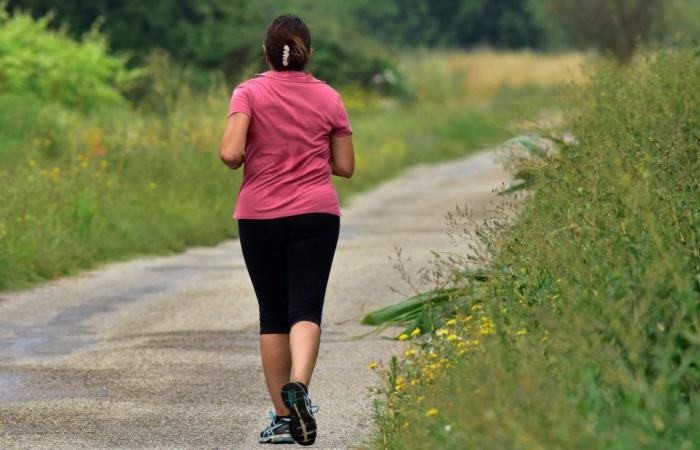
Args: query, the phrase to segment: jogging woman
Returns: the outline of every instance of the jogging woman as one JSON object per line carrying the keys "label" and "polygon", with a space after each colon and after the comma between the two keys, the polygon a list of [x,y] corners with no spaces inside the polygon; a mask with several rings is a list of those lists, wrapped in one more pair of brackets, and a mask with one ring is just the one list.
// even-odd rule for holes
{"label": "jogging woman", "polygon": [[275,19],[268,28],[263,50],[269,69],[237,85],[232,94],[227,125],[220,148],[220,158],[232,170],[243,166],[244,173],[233,216],[238,222],[240,242],[244,259],[259,305],[261,359],[266,382],[274,408],[270,424],[259,436],[260,443],[286,443],[313,444],[316,438],[315,407],[309,397],[309,386],[319,350],[322,312],[326,288],[339,234],[340,212],[337,193],[331,181],[331,174],[350,178],[354,170],[354,152],[348,115],[340,96],[332,87],[304,71],[312,54],[310,30],[298,16],[284,15]]}

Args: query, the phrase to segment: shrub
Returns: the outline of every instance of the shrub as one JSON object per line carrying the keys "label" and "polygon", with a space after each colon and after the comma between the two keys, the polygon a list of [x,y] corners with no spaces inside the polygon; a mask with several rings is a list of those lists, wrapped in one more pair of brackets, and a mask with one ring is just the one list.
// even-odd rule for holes
{"label": "shrub", "polygon": [[140,71],[126,69],[126,57],[109,55],[104,38],[95,29],[87,34],[81,43],[66,36],[64,31],[48,31],[50,15],[34,20],[29,14],[18,13],[11,17],[3,8],[0,12],[0,93],[31,94],[45,101],[60,103],[85,110],[96,107],[126,104],[122,92],[140,75]]}

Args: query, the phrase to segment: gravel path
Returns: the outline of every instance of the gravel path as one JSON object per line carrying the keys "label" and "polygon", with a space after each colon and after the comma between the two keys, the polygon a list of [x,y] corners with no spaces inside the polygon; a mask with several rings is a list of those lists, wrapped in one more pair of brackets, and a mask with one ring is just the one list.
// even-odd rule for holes
{"label": "gravel path", "polygon": [[[261,448],[255,437],[266,423],[265,412],[269,407],[258,355],[257,305],[237,240],[229,240],[210,248],[193,248],[181,254],[117,263],[23,292],[0,294],[0,448],[223,448],[248,449]],[[370,361],[387,358],[397,347],[395,342],[374,335],[360,340],[352,338],[369,330],[358,322],[367,311],[402,299],[390,287],[405,288],[390,258],[400,246],[410,274],[431,260],[430,250],[451,250],[443,215],[458,205],[479,210],[493,198],[492,189],[510,179],[494,160],[494,153],[487,152],[439,165],[420,165],[371,191],[356,196],[342,209],[341,232],[327,293],[321,351],[311,390],[314,402],[320,404],[318,448],[356,448],[372,430],[371,405],[367,388],[377,382],[377,376],[366,367]]]}

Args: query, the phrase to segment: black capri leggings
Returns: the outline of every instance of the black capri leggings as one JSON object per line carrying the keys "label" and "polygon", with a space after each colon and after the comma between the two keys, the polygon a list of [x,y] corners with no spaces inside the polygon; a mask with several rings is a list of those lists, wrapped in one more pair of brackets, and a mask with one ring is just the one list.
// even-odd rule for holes
{"label": "black capri leggings", "polygon": [[301,321],[310,321],[320,325],[326,289],[339,234],[340,216],[328,213],[305,213],[285,217],[269,219],[238,219],[239,237],[246,266],[255,291],[259,306],[260,334],[287,334],[295,323]]}

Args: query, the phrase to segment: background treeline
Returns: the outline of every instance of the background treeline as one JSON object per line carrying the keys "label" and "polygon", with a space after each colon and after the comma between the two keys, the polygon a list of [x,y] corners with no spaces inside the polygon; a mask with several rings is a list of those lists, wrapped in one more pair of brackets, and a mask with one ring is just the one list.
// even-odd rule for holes
{"label": "background treeline", "polygon": [[562,49],[596,47],[624,62],[630,59],[638,43],[646,41],[670,43],[682,37],[688,40],[697,39],[700,26],[700,0],[508,0],[330,0],[322,2],[310,0],[160,0],[151,2],[98,0],[90,1],[64,0],[58,5],[52,0],[9,0],[6,5],[9,10],[20,9],[39,17],[52,13],[51,27],[66,27],[69,34],[76,38],[97,25],[107,36],[110,50],[130,52],[132,64],[142,64],[153,50],[162,49],[175,60],[188,68],[193,83],[206,83],[210,70],[224,71],[228,82],[264,68],[260,54],[265,27],[276,14],[296,12],[306,19],[314,33],[315,56],[311,69],[320,77],[335,83],[359,85],[388,93],[399,93],[391,51],[407,47],[434,47],[467,48],[483,45],[500,48]]}

